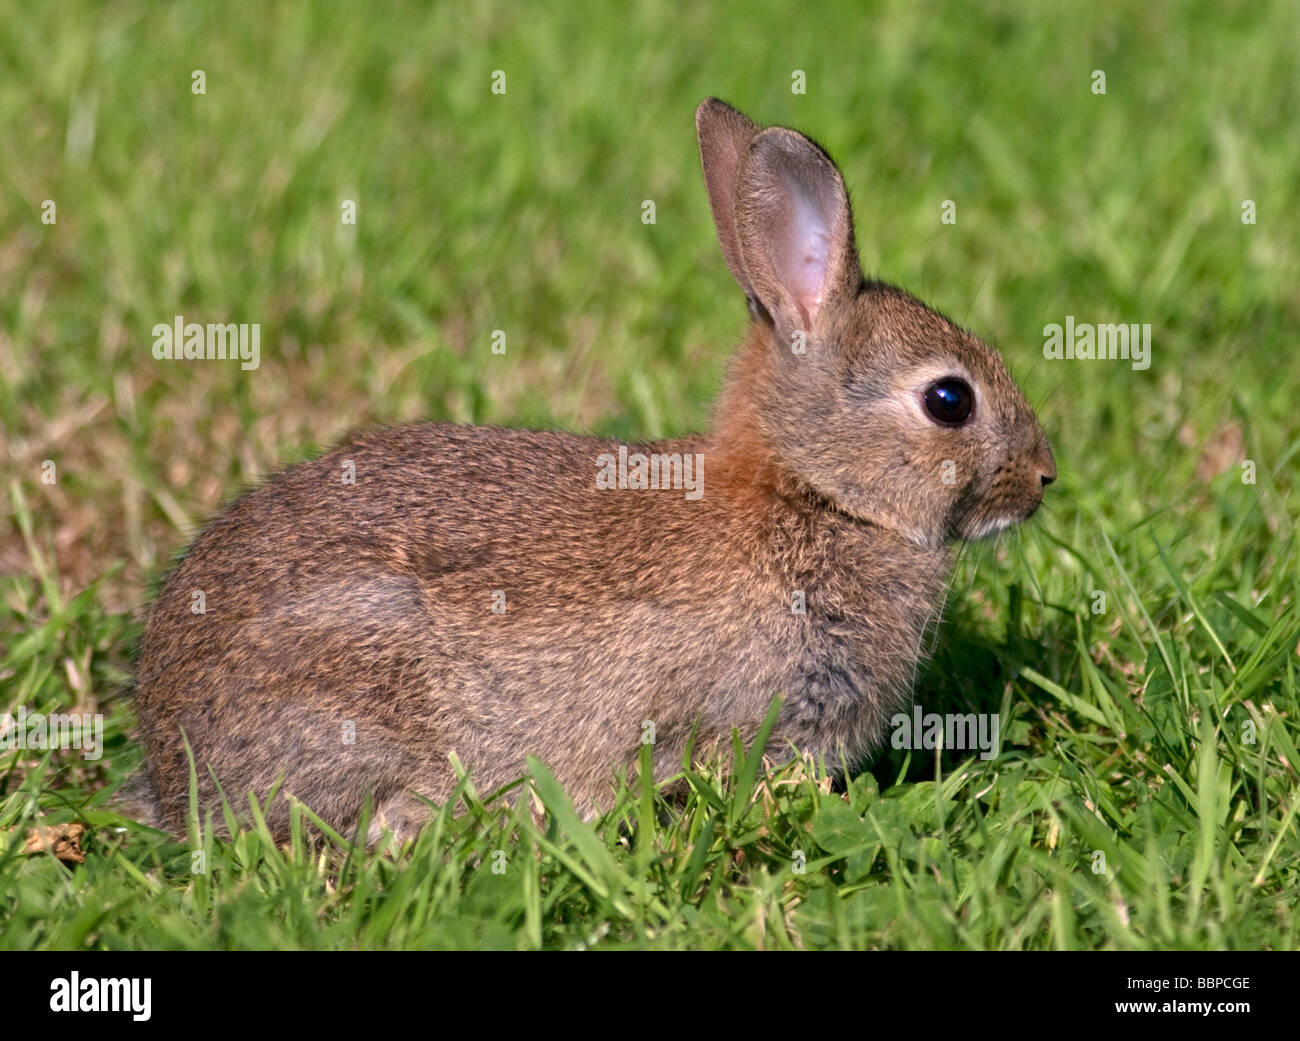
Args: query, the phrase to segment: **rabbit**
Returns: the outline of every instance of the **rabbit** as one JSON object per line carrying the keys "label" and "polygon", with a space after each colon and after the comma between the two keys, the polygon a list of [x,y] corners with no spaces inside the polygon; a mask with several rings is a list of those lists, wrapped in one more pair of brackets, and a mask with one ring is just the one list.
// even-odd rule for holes
{"label": "rabbit", "polygon": [[[455,757],[482,794],[522,777],[529,754],[544,761],[587,816],[608,804],[619,769],[633,770],[641,743],[652,733],[655,779],[679,773],[686,748],[698,754],[756,734],[775,695],[782,699],[769,750],[774,759],[809,753],[835,771],[860,762],[880,744],[891,716],[909,700],[927,632],[943,606],[957,542],[987,537],[1032,516],[1057,473],[1052,451],[1036,416],[993,348],[900,289],[862,277],[845,181],[820,146],[791,128],[763,127],[714,98],[700,104],[695,120],[705,185],[725,262],[749,302],[749,330],[734,355],[707,434],[633,446],[567,433],[430,423],[378,430],[280,473],[218,514],[167,578],[151,609],[138,660],[136,697],[150,785],[165,826],[184,827],[192,750],[202,812],[278,791],[266,819],[277,836],[288,833],[287,793],[342,831],[371,812],[370,836],[411,837],[456,787]],[[660,460],[660,487],[648,487],[643,457]]]}

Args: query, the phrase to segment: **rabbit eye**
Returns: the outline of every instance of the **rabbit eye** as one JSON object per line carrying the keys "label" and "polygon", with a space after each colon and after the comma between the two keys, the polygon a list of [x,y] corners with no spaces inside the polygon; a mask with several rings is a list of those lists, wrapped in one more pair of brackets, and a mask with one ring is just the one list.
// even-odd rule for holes
{"label": "rabbit eye", "polygon": [[941,424],[954,426],[962,424],[970,417],[975,397],[970,387],[964,380],[953,378],[941,380],[931,385],[924,394],[924,406],[932,419]]}

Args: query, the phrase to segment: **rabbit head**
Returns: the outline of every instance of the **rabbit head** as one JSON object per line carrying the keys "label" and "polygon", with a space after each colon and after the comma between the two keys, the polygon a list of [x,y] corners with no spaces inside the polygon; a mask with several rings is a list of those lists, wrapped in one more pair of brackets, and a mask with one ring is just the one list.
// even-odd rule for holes
{"label": "rabbit head", "polygon": [[928,546],[991,535],[1032,515],[1056,472],[1052,451],[1034,413],[993,349],[901,289],[862,278],[849,200],[838,168],[820,146],[791,128],[761,128],[722,101],[709,98],[697,110],[696,122],[704,175],[721,247],[731,272],[748,297],[756,330],[734,364],[719,423],[723,432],[742,413],[777,464],[840,510]]}

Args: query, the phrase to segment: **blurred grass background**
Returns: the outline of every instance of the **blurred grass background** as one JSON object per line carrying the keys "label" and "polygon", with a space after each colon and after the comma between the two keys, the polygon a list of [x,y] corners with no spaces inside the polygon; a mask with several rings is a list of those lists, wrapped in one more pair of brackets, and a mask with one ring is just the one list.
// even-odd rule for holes
{"label": "blurred grass background", "polygon": [[[1084,803],[1114,784],[1111,826],[1134,828],[1140,792],[1183,770],[1196,791],[1203,720],[1242,778],[1224,793],[1213,861],[1254,884],[1253,931],[1227,928],[1229,883],[1213,913],[1198,897],[1185,934],[1107,922],[1075,935],[1059,920],[981,932],[988,944],[1293,943],[1294,896],[1270,904],[1267,893],[1296,888],[1295,761],[1282,746],[1226,749],[1244,712],[1296,741],[1297,319],[1300,315],[1299,8],[1288,2],[1145,5],[910,3],[639,5],[89,3],[0,3],[0,419],[6,510],[0,522],[3,639],[0,704],[97,706],[111,713],[111,754],[98,768],[16,765],[5,776],[0,826],[92,806],[136,759],[124,689],[148,586],[217,506],[243,487],[363,425],[432,418],[658,437],[702,429],[745,310],[718,251],[699,172],[691,117],[700,98],[720,95],[762,122],[800,127],[836,156],[854,200],[864,270],[902,285],[997,344],[1046,422],[1063,473],[1044,515],[1022,536],[966,552],[921,701],[1004,707],[1031,777],[1063,768]],[[151,327],[179,313],[188,321],[261,323],[262,366],[153,360]],[[1153,364],[1045,362],[1042,327],[1070,314],[1080,321],[1152,323]],[[917,929],[892,911],[865,917],[853,943],[970,943]],[[875,770],[883,785],[903,771],[902,795],[935,769],[885,755]],[[32,945],[72,943],[18,899]],[[1167,745],[1146,704],[1155,684],[1179,722]],[[1061,821],[1025,839],[1034,855],[1056,849]],[[1194,879],[1173,865],[1170,899],[1192,901]],[[1268,886],[1252,875],[1278,834],[1291,836],[1271,854]],[[1096,589],[1112,596],[1103,618],[1089,610]],[[197,917],[172,942],[201,943]],[[343,200],[356,200],[356,226],[341,223]],[[507,333],[507,354],[491,354],[493,330]],[[1011,902],[1032,917],[1032,885]],[[956,225],[939,222],[944,200],[956,202]],[[1242,201],[1254,200],[1258,223],[1242,224]],[[1242,461],[1256,462],[1257,484],[1242,483]],[[57,224],[41,223],[44,200],[57,204]],[[57,484],[41,483],[44,461],[57,464]],[[1191,833],[1160,825],[1175,846]]]}

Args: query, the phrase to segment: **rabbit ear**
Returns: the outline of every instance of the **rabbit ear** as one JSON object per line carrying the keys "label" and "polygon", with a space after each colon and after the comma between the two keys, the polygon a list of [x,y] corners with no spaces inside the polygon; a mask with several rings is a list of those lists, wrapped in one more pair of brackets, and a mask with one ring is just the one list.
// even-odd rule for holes
{"label": "rabbit ear", "polygon": [[741,256],[736,230],[736,186],[740,167],[750,141],[762,129],[740,112],[716,98],[708,98],[700,104],[696,113],[696,126],[702,167],[714,221],[724,257],[733,276],[752,303],[756,299]]}
{"label": "rabbit ear", "polygon": [[837,302],[852,299],[863,282],[854,241],[851,209],[842,178],[831,158],[811,140],[792,130],[776,127],[762,131],[752,141],[741,167],[737,191],[737,234],[743,264],[755,294],[783,335],[795,330],[815,331]]}

